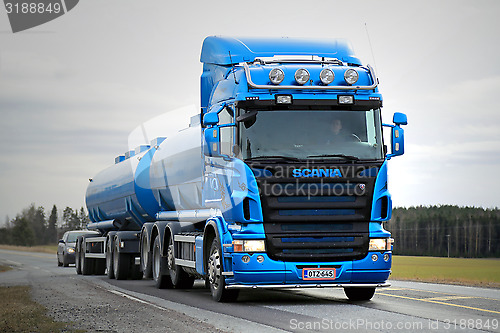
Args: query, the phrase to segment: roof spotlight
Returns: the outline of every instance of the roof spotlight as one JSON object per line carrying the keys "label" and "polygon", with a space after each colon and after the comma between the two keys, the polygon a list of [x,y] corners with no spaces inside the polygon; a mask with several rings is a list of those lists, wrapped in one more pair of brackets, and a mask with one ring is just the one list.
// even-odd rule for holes
{"label": "roof spotlight", "polygon": [[284,79],[284,71],[278,68],[274,68],[270,71],[269,76],[270,82],[276,85],[280,84]]}
{"label": "roof spotlight", "polygon": [[358,81],[359,75],[357,71],[353,69],[348,69],[344,74],[344,78],[346,82],[350,85],[352,85],[356,83]]}
{"label": "roof spotlight", "polygon": [[298,84],[303,85],[309,81],[310,76],[309,72],[305,69],[303,68],[299,68],[295,73],[295,79]]}
{"label": "roof spotlight", "polygon": [[335,77],[334,73],[331,69],[327,68],[324,68],[320,73],[320,79],[323,84],[327,85],[333,82]]}

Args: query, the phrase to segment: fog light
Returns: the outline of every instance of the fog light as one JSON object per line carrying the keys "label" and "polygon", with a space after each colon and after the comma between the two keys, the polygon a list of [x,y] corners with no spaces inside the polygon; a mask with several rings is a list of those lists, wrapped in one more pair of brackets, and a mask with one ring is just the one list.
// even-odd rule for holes
{"label": "fog light", "polygon": [[264,256],[260,255],[258,256],[257,257],[257,262],[260,263],[264,262],[265,259]]}
{"label": "fog light", "polygon": [[302,68],[300,69],[299,69],[295,72],[295,76],[294,76],[296,81],[299,85],[303,85],[309,81],[310,75],[308,71],[306,69]]}
{"label": "fog light", "polygon": [[378,259],[378,255],[376,254],[372,254],[371,258],[373,262],[376,262]]}
{"label": "fog light", "polygon": [[354,96],[353,96],[347,95],[349,96],[338,96],[338,103],[341,104],[353,104],[354,102]]}
{"label": "fog light", "polygon": [[320,79],[323,84],[327,85],[333,82],[335,77],[334,73],[331,69],[327,68],[324,68],[320,73]]}
{"label": "fog light", "polygon": [[348,69],[344,74],[344,78],[346,82],[350,85],[352,85],[356,83],[358,81],[359,75],[357,71],[353,69]]}
{"label": "fog light", "polygon": [[383,258],[384,260],[384,261],[388,262],[390,259],[390,255],[387,253],[385,253]]}
{"label": "fog light", "polygon": [[246,255],[244,255],[241,259],[243,263],[249,263],[250,261],[250,256]]}
{"label": "fog light", "polygon": [[276,104],[291,104],[292,102],[292,96],[290,95],[276,95]]}
{"label": "fog light", "polygon": [[276,85],[280,84],[283,81],[284,77],[284,73],[281,69],[277,68],[275,68],[270,71],[269,78],[271,82],[272,83]]}
{"label": "fog light", "polygon": [[124,248],[125,247],[125,243],[126,242],[122,241],[120,243],[120,248]]}

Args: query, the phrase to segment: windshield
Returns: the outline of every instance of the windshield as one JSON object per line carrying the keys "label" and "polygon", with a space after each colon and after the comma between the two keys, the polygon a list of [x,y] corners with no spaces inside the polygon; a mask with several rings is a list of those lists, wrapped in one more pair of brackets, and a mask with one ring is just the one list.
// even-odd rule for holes
{"label": "windshield", "polygon": [[[381,128],[380,109],[364,111],[314,110],[276,110],[272,111],[264,110],[258,112],[256,118],[242,122],[239,127],[239,141],[243,159],[271,156],[276,156],[303,159],[328,158],[347,158],[352,160],[363,159],[373,160],[383,158],[383,148]],[[240,109],[240,115],[247,111]]]}

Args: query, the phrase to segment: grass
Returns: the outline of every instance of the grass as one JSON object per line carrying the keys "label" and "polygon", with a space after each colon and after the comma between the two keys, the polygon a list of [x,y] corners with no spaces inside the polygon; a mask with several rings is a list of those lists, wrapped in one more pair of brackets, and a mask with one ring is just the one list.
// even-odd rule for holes
{"label": "grass", "polygon": [[46,315],[46,308],[31,300],[30,291],[30,287],[26,286],[12,286],[10,287],[0,287],[0,299],[2,299],[2,305],[0,308],[0,332],[38,332],[43,333],[62,332],[84,332],[86,331],[73,329],[70,323],[56,322],[51,318]]}
{"label": "grass", "polygon": [[407,280],[438,283],[444,283],[485,287],[500,288],[500,259],[480,259],[458,258],[421,257],[409,256],[394,256],[393,261],[391,279],[400,280]]}
{"label": "grass", "polygon": [[56,254],[58,245],[52,245],[34,246],[32,247],[24,246],[4,245],[0,245],[0,249],[11,250],[29,252],[41,252],[45,253]]}
{"label": "grass", "polygon": [[5,272],[12,269],[11,267],[3,265],[0,265],[0,273]]}

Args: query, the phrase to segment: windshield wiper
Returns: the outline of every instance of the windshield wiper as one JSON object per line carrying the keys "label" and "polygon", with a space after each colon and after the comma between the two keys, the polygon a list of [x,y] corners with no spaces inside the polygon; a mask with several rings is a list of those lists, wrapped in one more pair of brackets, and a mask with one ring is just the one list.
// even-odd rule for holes
{"label": "windshield wiper", "polygon": [[322,155],[310,155],[306,157],[309,158],[341,158],[352,161],[357,161],[361,160],[357,157],[352,155],[338,154],[324,154]]}
{"label": "windshield wiper", "polygon": [[300,159],[293,157],[284,156],[278,155],[271,155],[269,156],[258,156],[245,159],[247,161],[253,161],[269,159],[280,159],[290,161],[296,161],[294,162],[300,161]]}

